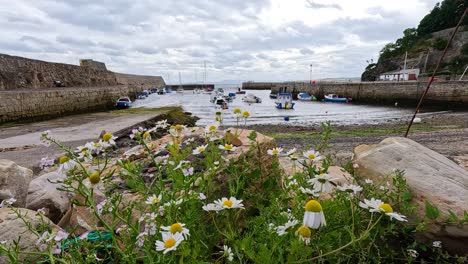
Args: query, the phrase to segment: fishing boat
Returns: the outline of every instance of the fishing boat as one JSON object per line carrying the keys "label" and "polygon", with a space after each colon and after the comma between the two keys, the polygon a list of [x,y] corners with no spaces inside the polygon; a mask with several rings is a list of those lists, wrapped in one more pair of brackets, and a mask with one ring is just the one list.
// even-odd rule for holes
{"label": "fishing boat", "polygon": [[238,87],[237,89],[238,89],[236,92],[236,94],[246,94],[246,91],[244,90],[240,90],[242,89]]}
{"label": "fishing boat", "polygon": [[277,94],[271,93],[270,93],[269,97],[272,99],[276,99],[277,98]]}
{"label": "fishing boat", "polygon": [[221,97],[214,97],[214,100],[212,102],[215,104],[216,108],[227,109],[228,109],[228,105],[225,99]]}
{"label": "fishing boat", "polygon": [[290,93],[286,93],[282,92],[284,93],[279,93],[277,94],[277,98],[275,102],[276,106],[276,108],[281,109],[294,109],[294,105],[296,104],[292,101],[292,94]]}
{"label": "fishing boat", "polygon": [[305,101],[315,101],[317,100],[315,96],[311,95],[308,93],[299,93],[298,96],[298,100]]}
{"label": "fishing boat", "polygon": [[252,94],[247,94],[249,95],[244,96],[242,99],[243,102],[252,103],[260,103],[262,102],[261,98],[258,97]]}
{"label": "fishing boat", "polygon": [[340,102],[344,103],[348,102],[352,100],[351,98],[341,97],[335,94],[329,94],[324,96],[324,101],[331,102]]}
{"label": "fishing boat", "polygon": [[117,108],[130,108],[132,104],[132,103],[129,97],[128,96],[124,96],[119,98],[114,105]]}
{"label": "fishing boat", "polygon": [[181,86],[180,85],[176,92],[179,93],[183,93],[184,91],[183,87]]}
{"label": "fishing boat", "polygon": [[236,93],[232,92],[231,92],[227,94],[229,95],[228,96],[232,98],[233,99],[237,98],[236,97]]}

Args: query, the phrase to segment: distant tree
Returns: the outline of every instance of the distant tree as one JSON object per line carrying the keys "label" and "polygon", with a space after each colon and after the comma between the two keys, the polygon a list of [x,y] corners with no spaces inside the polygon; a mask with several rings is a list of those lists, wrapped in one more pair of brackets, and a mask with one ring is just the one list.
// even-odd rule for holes
{"label": "distant tree", "polygon": [[[446,0],[441,3],[437,3],[430,13],[423,18],[420,23],[417,29],[418,35],[421,36],[429,34],[438,31],[456,26],[462,15],[467,5],[466,0]],[[468,25],[468,17],[463,20],[463,25]]]}

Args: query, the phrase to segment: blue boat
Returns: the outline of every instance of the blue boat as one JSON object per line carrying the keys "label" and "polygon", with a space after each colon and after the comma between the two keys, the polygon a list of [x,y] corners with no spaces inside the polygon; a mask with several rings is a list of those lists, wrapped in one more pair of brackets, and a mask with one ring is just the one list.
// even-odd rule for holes
{"label": "blue boat", "polygon": [[275,103],[276,104],[276,108],[281,109],[294,109],[294,105],[296,104],[292,101],[292,94],[290,93],[278,93],[277,96]]}
{"label": "blue boat", "polygon": [[338,95],[334,94],[329,94],[324,96],[324,101],[331,102],[337,102],[346,103],[351,100],[351,98],[339,97]]}
{"label": "blue boat", "polygon": [[232,92],[231,92],[227,95],[233,99],[237,98],[236,97],[236,93]]}
{"label": "blue boat", "polygon": [[315,96],[311,95],[308,93],[299,93],[298,96],[298,100],[307,101],[315,101],[317,100]]}
{"label": "blue boat", "polygon": [[114,106],[117,108],[130,108],[132,104],[132,103],[129,97],[125,96],[126,97],[120,97],[116,102]]}

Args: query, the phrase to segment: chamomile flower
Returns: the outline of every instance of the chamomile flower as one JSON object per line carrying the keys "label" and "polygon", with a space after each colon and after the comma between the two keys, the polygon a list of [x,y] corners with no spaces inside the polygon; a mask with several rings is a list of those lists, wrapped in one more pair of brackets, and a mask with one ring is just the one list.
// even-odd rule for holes
{"label": "chamomile flower", "polygon": [[228,199],[224,197],[221,199],[216,200],[218,201],[213,202],[218,205],[224,209],[228,209],[239,208],[244,209],[244,205],[242,204],[242,200],[238,200],[234,197],[231,197]]}
{"label": "chamomile flower", "polygon": [[189,229],[185,228],[185,224],[181,223],[175,223],[169,226],[161,226],[161,229],[171,234],[173,234],[180,233],[184,238],[185,240],[190,234]]}
{"label": "chamomile flower", "polygon": [[301,225],[303,226],[299,227],[295,233],[298,237],[299,235],[299,239],[303,241],[306,245],[310,244],[311,236],[311,230],[305,225]]}
{"label": "chamomile flower", "polygon": [[440,241],[433,241],[432,246],[435,248],[441,248],[442,246],[442,242]]}
{"label": "chamomile flower", "polygon": [[218,124],[214,123],[213,124],[207,125],[205,128],[205,133],[210,134],[214,134],[216,133],[219,126]]}
{"label": "chamomile flower", "polygon": [[219,149],[225,150],[228,151],[234,151],[236,150],[236,146],[235,148],[232,144],[226,144],[222,145],[219,145]]}
{"label": "chamomile flower", "polygon": [[361,208],[368,209],[371,213],[378,212],[383,213],[388,216],[391,218],[389,219],[395,219],[399,221],[407,221],[405,216],[394,212],[393,209],[390,204],[384,203],[380,200],[379,199],[371,198],[371,200],[364,199],[364,202],[360,202],[359,205]]}
{"label": "chamomile flower", "polygon": [[184,239],[181,233],[178,233],[172,234],[168,232],[164,232],[166,233],[162,233],[162,240],[160,241],[156,241],[155,246],[156,244],[156,250],[159,251],[163,251],[163,255],[169,252],[170,251],[176,250],[179,245]]}
{"label": "chamomile flower", "polygon": [[223,257],[227,257],[226,258],[229,262],[233,261],[234,256],[232,252],[232,249],[226,245],[223,246],[223,251],[220,251],[220,253],[223,253]]}
{"label": "chamomile flower", "polygon": [[162,195],[160,194],[159,196],[153,195],[147,198],[146,202],[144,203],[152,205],[155,204],[159,203],[162,199]]}
{"label": "chamomile flower", "polygon": [[332,191],[334,187],[334,185],[332,183],[333,179],[334,180],[330,175],[326,174],[321,174],[317,175],[313,178],[309,180],[308,179],[308,183],[312,184],[315,192],[324,192],[328,193]]}
{"label": "chamomile flower", "polygon": [[359,192],[363,190],[363,188],[362,187],[358,185],[348,184],[344,184],[341,186],[337,186],[337,189],[344,192],[350,193],[351,195],[355,195]]}
{"label": "chamomile flower", "polygon": [[373,184],[373,180],[369,179],[365,179],[365,183],[368,184]]}
{"label": "chamomile flower", "polygon": [[161,120],[157,122],[156,123],[156,128],[163,128],[161,129],[167,128],[168,125],[167,120]]}
{"label": "chamomile flower", "polygon": [[236,107],[235,109],[234,107],[233,114],[236,115],[241,115],[242,113],[242,112],[241,108]]}
{"label": "chamomile flower", "polygon": [[202,207],[203,210],[206,211],[218,211],[223,210],[223,207],[219,206],[218,204],[210,203],[211,204],[207,204]]}
{"label": "chamomile flower", "polygon": [[413,258],[417,258],[418,256],[419,255],[417,251],[413,249],[407,249],[407,251],[408,255],[412,257]]}
{"label": "chamomile flower", "polygon": [[202,145],[194,149],[192,153],[193,155],[197,155],[203,153],[206,149],[208,145],[206,144],[207,145]]}
{"label": "chamomile flower", "polygon": [[143,131],[145,130],[141,127],[137,128],[139,129],[132,129],[132,131],[130,135],[128,136],[132,139],[136,138],[140,133],[141,135],[142,130]]}
{"label": "chamomile flower", "polygon": [[59,168],[59,172],[61,173],[65,173],[74,168],[78,165],[77,164],[74,160],[72,160],[67,156],[63,156],[59,158],[59,164],[60,164]]}
{"label": "chamomile flower", "polygon": [[318,161],[322,159],[322,158],[319,152],[318,151],[310,150],[305,152],[304,151],[303,156],[309,160],[314,161]]}
{"label": "chamomile flower", "polygon": [[284,150],[281,148],[272,148],[274,149],[269,149],[267,150],[267,154],[273,156],[277,156]]}
{"label": "chamomile flower", "polygon": [[305,210],[303,222],[303,225],[307,226],[313,229],[317,229],[321,227],[326,225],[326,222],[325,217],[322,208],[321,204],[318,201],[314,200],[309,200],[306,204],[305,206]]}
{"label": "chamomile flower", "polygon": [[282,226],[280,226],[276,227],[276,233],[280,236],[287,234],[286,230],[289,229],[289,228],[297,225],[298,223],[298,221],[294,219],[295,220],[289,220]]}
{"label": "chamomile flower", "polygon": [[177,138],[182,136],[183,135],[185,130],[186,130],[186,126],[184,125],[177,124],[175,125],[170,126],[169,132],[173,137],[177,137]]}
{"label": "chamomile flower", "polygon": [[242,113],[242,117],[246,118],[246,120],[249,116],[250,118],[250,114],[251,115],[249,111],[243,111]]}
{"label": "chamomile flower", "polygon": [[117,139],[117,137],[112,135],[111,133],[107,132],[102,137],[102,141],[104,146],[107,147],[111,146],[115,146],[115,139]]}
{"label": "chamomile flower", "polygon": [[78,157],[80,160],[91,161],[93,157],[92,158],[91,152],[88,146],[84,145],[85,146],[78,146],[77,149],[76,153],[78,154]]}

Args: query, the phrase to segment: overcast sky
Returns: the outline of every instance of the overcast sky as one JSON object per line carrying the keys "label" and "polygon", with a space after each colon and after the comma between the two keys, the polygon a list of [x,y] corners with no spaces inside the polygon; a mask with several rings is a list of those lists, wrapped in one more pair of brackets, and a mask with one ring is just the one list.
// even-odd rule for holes
{"label": "overcast sky", "polygon": [[4,53],[49,61],[77,64],[80,58],[90,58],[106,63],[108,69],[118,72],[151,75],[162,75],[167,82],[178,83],[178,73],[181,72],[182,82],[203,81],[203,62],[206,61],[207,81],[214,82],[225,80],[309,80],[310,63],[313,65],[313,79],[360,76],[369,59],[377,59],[379,50],[386,44],[401,36],[404,29],[417,26],[421,18],[431,10],[437,1],[433,0],[228,0],[74,0],[61,1],[40,0],[0,0],[0,53]]}

